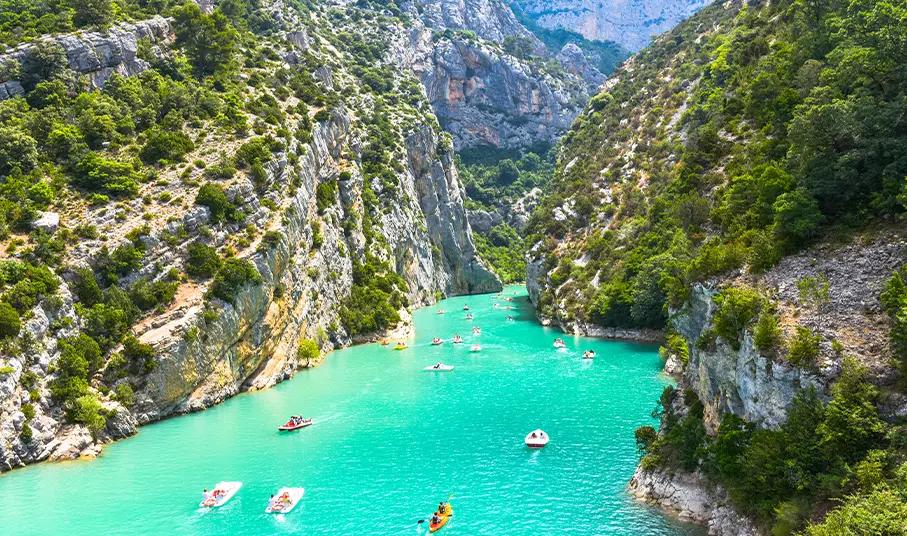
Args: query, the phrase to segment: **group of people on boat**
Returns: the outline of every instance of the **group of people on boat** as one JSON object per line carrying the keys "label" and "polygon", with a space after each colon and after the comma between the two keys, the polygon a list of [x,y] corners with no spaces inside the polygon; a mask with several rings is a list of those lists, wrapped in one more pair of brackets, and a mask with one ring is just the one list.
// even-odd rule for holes
{"label": "group of people on boat", "polygon": [[475,328],[472,328],[472,333],[473,335],[477,335],[481,334],[481,328],[477,327],[473,327]]}
{"label": "group of people on boat", "polygon": [[586,359],[594,359],[595,357],[595,352],[592,350],[585,350],[583,354],[583,358]]}
{"label": "group of people on boat", "polygon": [[566,344],[564,340],[560,338],[556,338],[554,342],[554,346],[557,348],[562,348],[566,347]]}
{"label": "group of people on boat", "polygon": [[303,423],[311,421],[311,419],[305,419],[300,415],[292,415],[287,424],[292,426],[296,426]]}
{"label": "group of people on boat", "polygon": [[220,489],[215,489],[210,493],[206,487],[203,491],[202,504],[212,504],[225,495],[225,491]]}
{"label": "group of people on boat", "polygon": [[285,492],[279,496],[275,496],[275,495],[271,493],[268,505],[271,510],[281,510],[287,506],[292,505],[292,501],[288,492]]}
{"label": "group of people on boat", "polygon": [[463,341],[462,337],[458,334],[456,334],[453,339],[452,342],[454,344],[459,344],[463,343]]}
{"label": "group of people on boat", "polygon": [[442,339],[435,337],[436,338],[433,338],[431,345],[439,345],[443,343],[443,339]]}

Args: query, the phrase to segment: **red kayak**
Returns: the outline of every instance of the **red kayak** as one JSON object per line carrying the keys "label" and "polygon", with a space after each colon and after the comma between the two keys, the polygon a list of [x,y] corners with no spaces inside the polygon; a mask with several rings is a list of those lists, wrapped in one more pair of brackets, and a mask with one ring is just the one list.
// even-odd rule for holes
{"label": "red kayak", "polygon": [[294,424],[292,420],[287,422],[286,424],[277,428],[281,431],[291,431],[303,428],[313,424],[312,418],[304,420]]}

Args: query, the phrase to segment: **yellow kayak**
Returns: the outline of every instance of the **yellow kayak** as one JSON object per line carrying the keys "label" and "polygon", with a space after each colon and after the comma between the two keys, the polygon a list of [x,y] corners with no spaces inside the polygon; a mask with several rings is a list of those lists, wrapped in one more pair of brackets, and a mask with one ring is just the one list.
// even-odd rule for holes
{"label": "yellow kayak", "polygon": [[394,350],[404,350],[408,348],[408,346],[404,344],[400,343],[398,343],[394,348]]}
{"label": "yellow kayak", "polygon": [[453,514],[452,507],[448,506],[447,510],[445,514],[439,516],[439,520],[437,524],[433,523],[429,523],[429,532],[433,533],[440,529],[448,522],[450,518]]}

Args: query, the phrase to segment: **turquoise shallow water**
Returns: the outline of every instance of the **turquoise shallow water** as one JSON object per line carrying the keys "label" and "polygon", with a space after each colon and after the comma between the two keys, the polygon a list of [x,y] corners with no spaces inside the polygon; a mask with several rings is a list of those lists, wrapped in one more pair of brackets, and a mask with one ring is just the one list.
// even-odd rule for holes
{"label": "turquoise shallow water", "polygon": [[[418,336],[409,350],[399,352],[375,344],[331,353],[324,364],[268,391],[241,395],[205,412],[173,419],[142,428],[137,436],[106,447],[102,458],[37,465],[0,476],[0,534],[21,535],[46,534],[306,534],[310,535],[419,534],[417,520],[428,518],[438,502],[453,493],[454,517],[438,535],[525,535],[529,534],[700,535],[701,530],[675,523],[629,498],[624,489],[637,461],[632,430],[653,420],[648,416],[666,380],[659,376],[661,363],[653,346],[567,337],[567,350],[554,350],[551,342],[561,333],[537,325],[522,287],[509,287],[508,292],[519,292],[514,310],[494,309],[492,295],[455,298],[414,313]],[[221,480],[242,480],[243,488],[227,505],[215,510],[198,510],[201,490]],[[306,488],[301,505],[287,515],[264,515],[267,497],[283,485]],[[292,412],[312,416],[317,423],[303,431],[281,434],[275,429]],[[543,428],[552,438],[548,448],[535,452],[523,447],[523,437],[534,428]],[[430,346],[433,335],[448,340],[458,331],[467,344]],[[424,372],[422,368],[442,360],[457,367],[451,372]],[[580,359],[586,347],[597,351],[594,363]],[[469,353],[469,344],[476,339],[484,346],[480,354]],[[469,303],[476,320],[467,322],[462,306]],[[469,335],[473,325],[483,328],[480,337]],[[448,314],[436,315],[439,306]]]}

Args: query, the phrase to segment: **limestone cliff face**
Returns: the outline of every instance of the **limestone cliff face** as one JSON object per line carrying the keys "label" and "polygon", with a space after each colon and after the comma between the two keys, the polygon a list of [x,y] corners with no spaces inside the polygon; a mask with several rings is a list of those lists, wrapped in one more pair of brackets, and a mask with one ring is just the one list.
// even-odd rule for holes
{"label": "limestone cliff face", "polygon": [[508,55],[462,40],[442,42],[433,48],[426,70],[417,73],[424,85],[428,96],[443,127],[452,134],[457,148],[485,145],[506,148],[526,147],[538,143],[549,143],[565,132],[581,110],[586,98],[585,89],[579,85],[570,87],[539,69]]}
{"label": "limestone cliff face", "polygon": [[[442,126],[453,135],[455,149],[486,145],[504,148],[519,148],[537,144],[549,144],[568,129],[603,76],[590,65],[577,71],[574,63],[577,58],[568,54],[562,69],[551,69],[545,61],[560,61],[519,23],[508,6],[496,0],[471,0],[465,3],[442,1],[423,3],[418,8],[410,3],[402,7],[412,18],[414,24],[395,40],[393,50],[398,62],[413,72],[420,80]],[[505,37],[529,38],[533,48],[533,58],[521,59],[504,52],[501,44]],[[467,30],[475,33],[476,37],[459,34],[445,35],[437,33],[446,30]]]}
{"label": "limestone cliff face", "polygon": [[[159,56],[163,54],[161,47],[171,41],[173,37],[169,21],[161,16],[146,20],[134,23],[125,23],[114,26],[105,32],[88,32],[63,35],[41,39],[59,45],[66,54],[69,69],[81,75],[85,75],[93,88],[100,88],[113,73],[128,76],[138,74],[149,68],[149,64],[138,56],[139,42],[146,39],[152,46],[151,52]],[[32,55],[36,42],[30,42],[0,56],[0,64],[17,60],[21,65],[23,74],[27,76],[35,67]],[[0,100],[25,93],[20,80],[0,80]]]}
{"label": "limestone cliff face", "polygon": [[534,40],[539,44],[534,36],[518,21],[509,7],[499,0],[429,0],[420,2],[422,11],[420,18],[426,27],[439,31],[447,29],[458,30],[469,30],[475,32],[480,38],[500,43],[506,36],[523,36]]}
{"label": "limestone cliff face", "polygon": [[[108,401],[112,413],[100,443],[135,433],[136,426],[172,415],[203,409],[243,391],[263,389],[288,378],[297,370],[315,363],[299,361],[296,351],[301,338],[318,340],[323,350],[376,338],[379,334],[353,340],[338,325],[338,304],[349,294],[352,283],[352,258],[364,256],[365,240],[359,231],[345,235],[343,222],[361,212],[363,184],[355,157],[359,142],[348,113],[340,107],[314,131],[313,140],[295,167],[301,181],[295,194],[285,201],[284,217],[275,219],[247,179],[239,180],[226,195],[249,215],[247,221],[260,222],[283,234],[276,247],[249,254],[264,282],[244,286],[232,303],[217,303],[217,314],[205,315],[204,285],[187,284],[165,313],[150,317],[134,328],[141,341],[154,347],[156,368],[140,379],[132,409]],[[400,198],[376,219],[377,232],[387,239],[388,249],[384,256],[406,280],[412,306],[434,302],[437,290],[449,295],[500,290],[500,282],[476,257],[451,153],[438,150],[438,137],[430,127],[416,129],[406,140],[409,164],[400,176]],[[62,304],[38,306],[27,328],[34,333],[36,351],[8,361],[15,371],[0,378],[0,471],[37,461],[97,453],[100,448],[82,426],[63,425],[63,411],[52,403],[44,381],[39,386],[41,400],[33,402],[37,414],[30,422],[35,435],[27,445],[19,435],[25,419],[22,410],[30,394],[17,384],[27,370],[48,381],[53,375],[47,371],[58,355],[57,341],[71,333],[49,330],[53,320],[73,315],[71,294],[63,283]],[[316,217],[315,190],[320,181],[339,179],[341,166],[352,173],[339,184],[341,200],[321,215],[323,244],[315,249],[311,222]],[[187,244],[169,245],[160,238],[167,228],[155,230],[143,240],[151,247],[145,262],[150,266],[172,262]],[[281,154],[268,165],[269,178],[281,192],[289,186],[291,167]],[[192,234],[208,220],[207,212],[201,207],[187,212],[182,221],[167,224],[183,225]],[[210,240],[222,240],[218,232]]]}
{"label": "limestone cliff face", "polygon": [[562,28],[578,32],[590,40],[611,40],[620,44],[632,52],[636,52],[649,44],[651,36],[660,34],[672,28],[679,22],[704,6],[710,4],[712,0],[514,0],[522,9],[542,26],[551,29]]}

